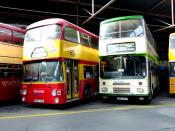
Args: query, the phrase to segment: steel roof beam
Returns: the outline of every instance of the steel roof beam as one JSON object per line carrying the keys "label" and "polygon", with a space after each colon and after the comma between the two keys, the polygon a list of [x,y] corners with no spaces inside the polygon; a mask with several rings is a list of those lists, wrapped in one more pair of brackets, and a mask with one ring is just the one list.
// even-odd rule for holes
{"label": "steel roof beam", "polygon": [[82,25],[88,22],[89,21],[101,12],[113,3],[115,0],[112,0],[110,1],[104,6],[100,9],[94,14],[91,15],[87,20],[82,23]]}
{"label": "steel roof beam", "polygon": [[166,1],[168,0],[163,0],[157,4],[153,7],[146,12],[149,13],[159,7]]}
{"label": "steel roof beam", "polygon": [[92,14],[94,14],[94,0],[92,0]]}
{"label": "steel roof beam", "polygon": [[[112,7],[107,7],[107,9],[112,10],[120,11],[133,13],[137,13],[145,15],[155,16],[167,18],[171,18],[171,16],[165,15],[154,13],[140,11],[127,9],[124,9]],[[67,0],[48,0],[51,1],[56,2],[60,3],[58,2],[72,4],[77,4],[77,2],[75,2]],[[82,2],[80,2],[80,6],[86,6],[91,7],[92,5],[88,3]],[[101,8],[104,6],[98,5],[94,5],[94,7]],[[167,0],[163,1],[165,2]]]}
{"label": "steel roof beam", "polygon": [[171,0],[171,9],[172,21],[172,25],[174,25],[174,7],[173,2],[174,4],[173,0]]}
{"label": "steel roof beam", "polygon": [[[107,9],[112,10],[121,11],[125,12],[136,13],[144,15],[156,16],[159,17],[168,18],[172,18],[171,16],[158,14],[152,13],[147,13],[140,11],[134,10],[124,9],[111,7],[107,7]],[[14,10],[25,11],[29,12],[42,13],[46,14],[61,15],[76,16],[78,15],[76,14],[77,15],[66,14],[51,12],[42,11],[34,10],[22,9],[9,7],[1,6],[0,7],[1,8]],[[77,6],[77,2],[62,0],[57,1],[59,0],[50,0],[48,1],[59,2],[72,4],[76,4]],[[92,6],[91,4],[79,2],[79,6]],[[94,7],[98,7],[99,8],[103,6],[98,5],[94,5]],[[80,17],[89,17],[87,16],[77,16]],[[97,16],[96,18],[98,19]]]}

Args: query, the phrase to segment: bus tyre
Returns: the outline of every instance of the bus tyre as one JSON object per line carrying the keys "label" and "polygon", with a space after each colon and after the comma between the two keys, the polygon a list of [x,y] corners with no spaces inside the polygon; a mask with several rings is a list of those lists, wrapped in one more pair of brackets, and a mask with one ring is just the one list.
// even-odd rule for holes
{"label": "bus tyre", "polygon": [[90,90],[90,88],[86,87],[84,89],[83,96],[85,101],[89,101],[91,97]]}
{"label": "bus tyre", "polygon": [[155,94],[158,95],[159,93],[159,89],[160,91],[159,86],[157,86],[156,89]]}
{"label": "bus tyre", "polygon": [[152,84],[150,93],[148,97],[150,99],[152,99],[154,96],[155,91]]}
{"label": "bus tyre", "polygon": [[94,90],[93,92],[92,88],[90,88],[90,97],[93,98],[94,96]]}
{"label": "bus tyre", "polygon": [[151,100],[150,96],[148,96],[144,98],[143,104],[147,104],[146,105],[150,103],[151,101]]}
{"label": "bus tyre", "polygon": [[144,104],[149,104],[153,98],[154,93],[153,90],[152,90],[149,95],[145,97],[144,102]]}

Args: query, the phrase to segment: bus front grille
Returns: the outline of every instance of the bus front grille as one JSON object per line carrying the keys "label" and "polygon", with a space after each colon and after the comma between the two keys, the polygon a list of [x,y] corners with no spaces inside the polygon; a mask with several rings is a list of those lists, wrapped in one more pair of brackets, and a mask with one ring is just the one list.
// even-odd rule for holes
{"label": "bus front grille", "polygon": [[127,89],[126,87],[124,88],[114,87],[113,89],[113,93],[130,93],[130,88],[128,87]]}

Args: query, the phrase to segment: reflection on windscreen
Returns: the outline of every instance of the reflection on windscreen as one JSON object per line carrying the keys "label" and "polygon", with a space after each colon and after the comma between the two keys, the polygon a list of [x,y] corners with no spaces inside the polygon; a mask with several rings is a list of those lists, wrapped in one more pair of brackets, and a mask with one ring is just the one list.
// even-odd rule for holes
{"label": "reflection on windscreen", "polygon": [[103,58],[100,62],[100,75],[102,79],[120,78],[125,79],[134,79],[145,78],[146,76],[146,61],[145,57],[141,56],[111,56],[113,57],[109,56],[105,58]]}
{"label": "reflection on windscreen", "polygon": [[175,36],[171,36],[170,41],[170,47],[171,49],[175,49]]}
{"label": "reflection on windscreen", "polygon": [[61,27],[58,25],[49,25],[45,26],[32,29],[27,31],[25,37],[25,41],[35,41],[46,40],[59,38],[61,34]]}
{"label": "reflection on windscreen", "polygon": [[111,23],[102,24],[100,28],[100,39],[112,39],[116,38],[131,37],[136,37],[143,36],[144,34],[143,23],[142,19],[138,19],[140,20],[127,20],[111,22]]}
{"label": "reflection on windscreen", "polygon": [[61,62],[57,62],[53,61],[55,62],[51,61],[53,62],[42,62],[38,63],[26,64],[24,66],[24,80],[25,82],[40,81],[63,81],[63,77],[62,70]]}

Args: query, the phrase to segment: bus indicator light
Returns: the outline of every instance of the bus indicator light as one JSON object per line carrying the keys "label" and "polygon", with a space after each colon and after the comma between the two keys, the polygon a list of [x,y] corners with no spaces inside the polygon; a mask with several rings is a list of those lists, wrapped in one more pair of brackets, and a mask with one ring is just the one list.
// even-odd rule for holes
{"label": "bus indicator light", "polygon": [[142,82],[139,82],[140,87],[142,84]]}
{"label": "bus indicator light", "polygon": [[106,85],[106,82],[103,82],[103,85]]}
{"label": "bus indicator light", "polygon": [[19,92],[23,95],[27,95],[27,91],[28,90],[24,89]]}
{"label": "bus indicator light", "polygon": [[61,95],[61,91],[59,91],[61,90],[57,91],[57,95],[61,96],[59,95]]}

